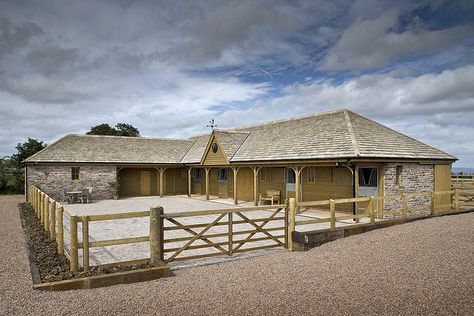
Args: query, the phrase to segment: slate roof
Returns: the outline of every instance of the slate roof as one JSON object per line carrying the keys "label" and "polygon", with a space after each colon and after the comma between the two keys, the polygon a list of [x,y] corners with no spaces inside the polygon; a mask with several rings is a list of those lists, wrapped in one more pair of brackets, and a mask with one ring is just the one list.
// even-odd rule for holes
{"label": "slate roof", "polygon": [[135,137],[106,136],[88,135],[75,135],[71,134],[64,137],[32,156],[25,160],[25,162],[74,162],[78,163],[83,162],[112,163],[179,163],[194,141],[157,138]]}
{"label": "slate roof", "polygon": [[402,158],[456,160],[455,157],[384,126],[376,122],[344,109],[320,113],[302,117],[293,118],[252,126],[233,129],[235,131],[247,131],[251,133],[232,158],[231,162],[289,160],[352,158],[360,157],[373,158]]}
{"label": "slate roof", "polygon": [[209,141],[210,135],[206,134],[207,135],[203,135],[190,138],[194,143],[192,145],[189,150],[180,162],[188,164],[193,163],[200,163],[201,159],[204,154],[207,145]]}
{"label": "slate roof", "polygon": [[217,137],[228,160],[230,161],[235,154],[239,149],[250,134],[250,132],[244,131],[243,132],[237,131],[233,131],[217,130],[213,132]]}
{"label": "slate roof", "polygon": [[[214,131],[229,161],[235,162],[294,160],[319,159],[378,158],[457,160],[457,158],[350,111],[342,109],[332,111],[233,129]],[[185,140],[107,136],[67,135],[36,154],[25,160],[25,162],[92,162],[115,163],[195,164],[200,163],[212,135],[206,134]]]}

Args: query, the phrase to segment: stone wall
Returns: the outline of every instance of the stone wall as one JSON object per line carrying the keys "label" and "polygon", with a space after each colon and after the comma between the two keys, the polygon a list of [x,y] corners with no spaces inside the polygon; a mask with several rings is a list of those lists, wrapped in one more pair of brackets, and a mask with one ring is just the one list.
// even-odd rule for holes
{"label": "stone wall", "polygon": [[[415,163],[398,163],[396,164],[386,164],[384,170],[384,195],[397,195],[403,193],[429,192],[434,190],[434,165],[423,165]],[[410,213],[410,215],[424,215],[430,213],[431,197],[416,197],[408,199],[408,208],[412,207],[418,209],[415,211]],[[386,200],[384,204],[384,209],[388,211],[393,211],[403,206],[400,199],[395,200]],[[396,166],[402,166],[402,171],[399,178],[399,182],[397,185]]]}
{"label": "stone wall", "polygon": [[92,165],[80,166],[79,180],[71,180],[71,167],[79,167],[76,165],[47,165],[40,164],[36,165],[27,165],[27,184],[34,184],[54,199],[59,201],[61,189],[66,188],[73,190],[88,187],[92,187],[92,199],[95,200],[109,199],[113,198],[109,185],[110,182],[116,182],[116,166],[106,165]]}

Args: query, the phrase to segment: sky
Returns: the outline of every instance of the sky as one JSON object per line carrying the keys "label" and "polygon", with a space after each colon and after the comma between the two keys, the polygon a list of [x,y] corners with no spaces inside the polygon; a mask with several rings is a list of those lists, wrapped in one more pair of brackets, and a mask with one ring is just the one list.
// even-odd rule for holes
{"label": "sky", "polygon": [[122,122],[131,124],[138,128],[143,136],[185,138],[208,132],[208,120],[214,119],[220,129],[342,108],[346,108],[459,157],[456,167],[474,167],[474,1],[374,1],[315,0],[287,1],[132,1],[0,0],[0,156],[14,154],[16,144],[34,138],[50,143],[69,133],[85,133],[92,126],[105,122],[111,125]]}

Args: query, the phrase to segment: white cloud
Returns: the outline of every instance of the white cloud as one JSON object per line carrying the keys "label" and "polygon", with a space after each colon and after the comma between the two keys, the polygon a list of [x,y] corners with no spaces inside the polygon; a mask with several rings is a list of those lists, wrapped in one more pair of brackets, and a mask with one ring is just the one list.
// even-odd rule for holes
{"label": "white cloud", "polygon": [[340,38],[337,42],[327,53],[321,66],[326,69],[336,70],[347,69],[351,70],[371,68],[383,65],[393,59],[409,53],[422,53],[437,50],[452,45],[456,41],[473,33],[474,29],[473,25],[463,26],[457,26],[440,30],[427,30],[423,25],[415,23],[410,29],[404,31],[398,32],[394,30],[399,26],[399,21],[400,9],[396,8],[384,13],[378,17],[374,19],[363,20],[359,18],[343,32]]}

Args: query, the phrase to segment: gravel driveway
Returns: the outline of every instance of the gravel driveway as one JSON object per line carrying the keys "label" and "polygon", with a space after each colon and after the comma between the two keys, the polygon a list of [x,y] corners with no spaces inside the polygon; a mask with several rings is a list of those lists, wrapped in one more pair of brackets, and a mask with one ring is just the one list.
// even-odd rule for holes
{"label": "gravel driveway", "polygon": [[305,253],[281,253],[222,264],[179,270],[174,277],[136,284],[114,286],[106,288],[52,293],[35,291],[31,287],[31,279],[17,205],[22,197],[0,196],[0,241],[0,315],[57,315],[161,314],[195,314],[199,315],[246,314],[434,314],[449,315],[453,314],[474,315],[474,233],[474,213],[424,220],[379,230],[331,242]]}

